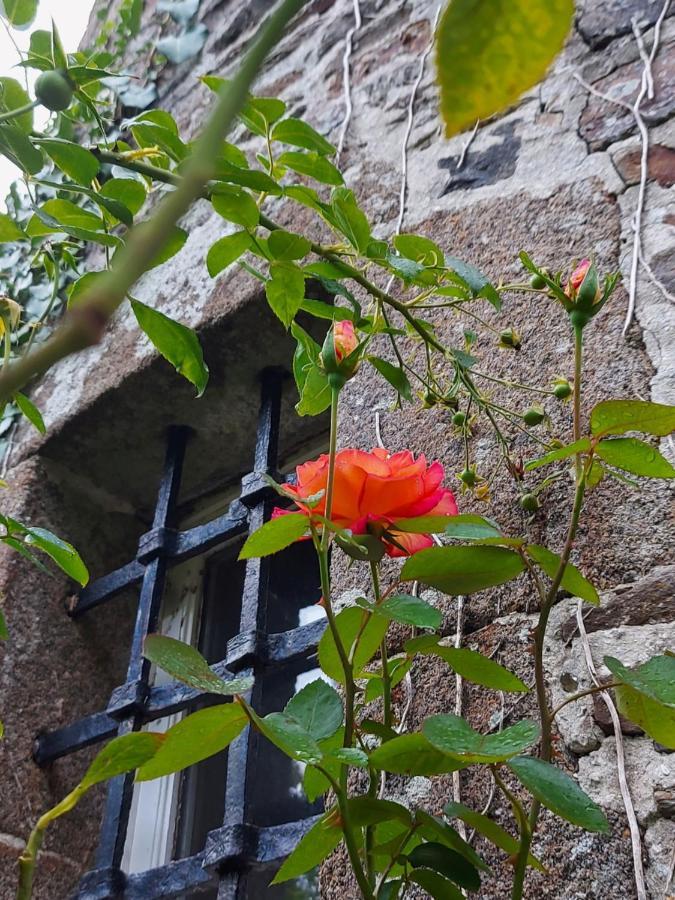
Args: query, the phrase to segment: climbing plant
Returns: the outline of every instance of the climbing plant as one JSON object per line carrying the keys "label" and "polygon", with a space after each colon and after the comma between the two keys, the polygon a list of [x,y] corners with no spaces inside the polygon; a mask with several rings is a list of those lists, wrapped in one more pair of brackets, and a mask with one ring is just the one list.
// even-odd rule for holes
{"label": "climbing plant", "polygon": [[[229,700],[189,715],[165,732],[124,734],[104,747],[70,795],[39,819],[19,860],[18,898],[29,898],[39,849],[48,824],[72,809],[90,787],[132,769],[140,782],[178,771],[226,747],[248,725],[305,767],[304,788],[309,799],[326,796],[326,812],[282,865],[276,883],[311,870],[343,843],[362,897],[395,900],[413,883],[435,898],[456,898],[478,889],[487,865],[451,822],[464,820],[514,861],[512,898],[521,898],[528,869],[546,867],[531,851],[541,805],[581,828],[602,833],[609,827],[603,812],[552,759],[552,730],[558,709],[550,709],[542,664],[547,621],[560,587],[596,606],[598,591],[570,560],[587,497],[606,478],[674,478],[675,471],[653,442],[675,430],[675,408],[628,398],[604,400],[582,421],[583,341],[615,290],[616,274],[600,275],[591,257],[550,272],[521,252],[522,279],[493,282],[471,263],[457,259],[429,235],[374,236],[371,222],[341,175],[333,144],[304,119],[289,115],[283,100],[249,93],[258,68],[303,0],[284,0],[262,27],[234,77],[204,75],[204,86],[216,94],[213,110],[197,140],[187,142],[170,113],[153,107],[121,122],[110,122],[101,97],[116,60],[105,41],[91,53],[65,53],[56,29],[34,32],[22,66],[39,70],[33,100],[16,79],[2,79],[0,151],[18,166],[24,185],[0,220],[0,241],[11,270],[0,305],[0,331],[4,347],[0,399],[43,431],[43,417],[25,392],[31,381],[62,359],[100,341],[110,318],[126,302],[154,347],[202,394],[208,384],[208,370],[195,332],[132,295],[137,279],[179,252],[188,237],[178,222],[197,199],[206,199],[222,219],[222,234],[205,252],[205,265],[214,279],[236,262],[258,279],[270,308],[298,345],[292,362],[300,416],[330,411],[330,452],[299,467],[295,484],[275,486],[280,496],[277,514],[243,544],[242,560],[276,553],[299,539],[311,540],[318,556],[327,628],[317,651],[324,676],[303,688],[284,709],[261,717],[247,700],[251,679],[221,680],[194,648],[157,634],[147,640],[144,654],[176,679]],[[436,656],[466,680],[497,691],[523,693],[529,689],[516,675],[478,652],[441,643],[439,612],[412,587],[420,582],[452,596],[474,594],[520,577],[528,578],[541,610],[533,641],[538,720],[523,720],[495,734],[481,734],[453,713],[430,716],[416,732],[396,718],[391,694],[420,656]],[[492,472],[477,470],[470,438],[478,420],[494,431],[500,451],[493,468],[503,465],[521,488],[521,507],[533,516],[548,483],[571,472],[574,494],[564,546],[550,549],[502,528],[498,518],[460,512],[442,466],[410,451],[337,449],[337,416],[342,388],[371,366],[398,402],[446,408],[450,427],[464,439],[464,457],[456,465],[461,493],[487,502]],[[449,134],[501,109],[540,78],[563,41],[573,10],[569,1],[516,3],[452,1],[440,21],[437,44],[444,113]],[[575,347],[568,372],[533,387],[499,379],[477,355],[477,334],[466,329],[461,347],[443,339],[445,319],[459,312],[486,329],[480,306],[502,311],[512,293],[533,293],[569,323]],[[510,830],[458,802],[448,803],[442,817],[380,797],[381,774],[436,776],[470,767],[485,766],[513,810]],[[608,656],[618,708],[658,741],[675,749],[675,659],[666,653],[633,670]],[[40,565],[39,550],[82,585],[88,575],[78,551],[49,532],[2,515],[2,542]],[[328,554],[345,553],[363,572],[369,587],[343,610],[335,610]],[[310,210],[330,237],[321,243],[277,225],[269,210],[280,201]],[[194,3],[160,3],[186,30],[162,51],[179,62],[180,38],[195,44]],[[29,26],[37,0],[5,0],[0,9],[8,26]],[[11,254],[30,247],[30,284],[40,284],[44,305],[33,311],[21,292],[27,275]],[[548,404],[571,403],[572,429],[554,436],[546,429]],[[124,2],[123,43],[139,31],[140,3]],[[507,321],[495,337],[506,352],[520,349],[520,337]],[[259,144],[253,159],[230,137],[235,123]],[[324,323],[325,338],[318,342],[296,319],[301,312]],[[412,629],[401,653],[391,653],[390,624]],[[31,113],[38,103],[54,113],[48,128],[37,132]],[[527,461],[513,458],[514,438],[526,434],[531,441]],[[491,396],[494,382],[511,389],[515,400],[508,407]],[[381,570],[384,556],[405,560],[395,576]],[[93,269],[87,250],[99,247],[102,266]]]}

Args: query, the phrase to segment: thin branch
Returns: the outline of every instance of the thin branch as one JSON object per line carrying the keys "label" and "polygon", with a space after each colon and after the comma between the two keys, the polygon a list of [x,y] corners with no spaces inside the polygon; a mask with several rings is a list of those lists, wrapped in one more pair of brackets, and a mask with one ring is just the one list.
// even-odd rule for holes
{"label": "thin branch", "polygon": [[[606,691],[601,691],[600,696],[608,709],[613,725],[616,746],[618,779],[630,830],[635,878],[638,900],[646,900],[647,896],[642,860],[641,838],[638,824],[626,776],[623,737],[619,716],[610,694]],[[601,685],[595,667],[583,617],[582,600],[579,599],[576,612],[577,623],[587,667],[592,681],[597,686]]]}

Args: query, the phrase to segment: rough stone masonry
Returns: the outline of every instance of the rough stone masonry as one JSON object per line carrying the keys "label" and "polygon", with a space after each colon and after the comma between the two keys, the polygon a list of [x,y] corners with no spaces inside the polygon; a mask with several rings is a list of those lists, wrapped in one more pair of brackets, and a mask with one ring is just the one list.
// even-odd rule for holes
{"label": "rough stone masonry", "polygon": [[[675,204],[675,7],[665,19],[654,67],[654,96],[641,106],[651,139],[635,320],[623,336],[640,169],[640,141],[630,112],[591,93],[575,76],[601,93],[632,104],[644,69],[631,21],[638,21],[649,49],[662,0],[588,0],[579,3],[574,31],[546,80],[506,114],[480,125],[468,148],[466,134],[446,141],[441,134],[431,58],[418,93],[408,155],[408,186],[404,230],[425,234],[495,278],[521,275],[516,253],[524,247],[541,263],[563,269],[574,259],[595,252],[601,270],[621,268],[624,284],[589,332],[585,410],[606,396],[630,396],[675,404]],[[101,345],[53,369],[34,390],[34,398],[47,413],[48,438],[18,431],[7,475],[14,514],[44,524],[86,549],[94,575],[127,559],[143,526],[138,513],[152,503],[149,474],[158,470],[161,428],[177,415],[201,428],[211,457],[237,442],[238,429],[227,431],[217,408],[194,405],[187,390],[169,379],[128,312],[121,312]],[[11,897],[16,853],[36,814],[61,796],[82,770],[83,759],[61,761],[43,772],[29,759],[32,736],[104,705],[111,689],[121,682],[130,606],[124,603],[81,625],[65,619],[61,602],[68,587],[6,555],[0,559],[0,588],[5,594],[13,638],[0,657],[0,682],[8,736],[0,746],[6,783],[0,802],[0,896]],[[602,676],[602,655],[610,650],[632,665],[674,644],[673,491],[646,483],[639,492],[604,482],[590,498],[575,561],[603,592],[603,607],[586,618],[591,651]],[[342,160],[347,179],[382,236],[391,235],[399,210],[401,155],[410,94],[429,40],[436,4],[425,0],[361,0],[362,26],[354,35],[351,64],[353,110]],[[185,219],[190,238],[177,258],[143,278],[137,295],[201,331],[216,390],[230,391],[242,422],[251,416],[244,384],[252,383],[256,362],[290,360],[290,347],[279,326],[265,313],[255,281],[236,268],[211,281],[203,264],[207,246],[224,231],[222,220],[201,202]],[[615,737],[602,701],[567,707],[558,724],[557,758],[605,808],[613,826],[611,836],[588,835],[545,814],[535,847],[550,871],[529,877],[529,899],[584,900],[637,897],[627,820],[617,782]],[[334,140],[344,118],[343,65],[345,38],[353,23],[353,0],[312,0],[260,75],[258,93],[276,95]],[[382,381],[369,374],[352,381],[343,395],[340,444],[373,447],[378,413],[383,441],[391,451],[407,447],[442,461],[450,475],[461,468],[461,446],[443,410],[394,409]],[[228,74],[269,1],[202,0],[198,16],[210,33],[200,56],[164,72],[158,83],[159,105],[169,109],[189,136],[196,133],[211,99],[198,74]],[[675,837],[675,768],[673,755],[624,724],[627,776],[638,820],[648,889],[652,900],[671,896]],[[511,297],[492,323],[512,324],[524,338],[521,354],[499,352],[483,331],[476,350],[494,374],[540,383],[555,374],[571,375],[571,345],[565,325],[537,302]],[[531,682],[531,634],[536,606],[524,581],[466,600],[462,626],[464,644],[491,655]],[[38,885],[39,898],[63,899],[91,860],[103,797],[99,792],[49,835]],[[547,648],[552,702],[590,683],[576,624],[576,600],[567,598],[554,611]],[[532,524],[524,521],[510,480],[493,483],[491,513],[513,532],[527,528],[538,543],[560,547],[570,500],[569,484],[557,482]],[[410,728],[432,713],[455,710],[455,678],[426,657],[414,670]],[[515,702],[465,684],[461,703],[473,726],[485,730],[533,713],[533,698]],[[454,792],[450,778],[387,781],[387,793],[438,812]],[[358,897],[343,856],[338,852],[322,869],[322,895],[328,899]],[[511,871],[478,836],[474,845],[494,867],[478,895],[483,899],[507,897]],[[144,78],[144,43],[158,34],[154,3],[146,3],[144,31],[128,52],[128,65]],[[486,777],[462,772],[461,801],[481,810],[491,797]],[[486,467],[495,450],[490,434],[480,429],[474,439],[477,463]],[[444,611],[448,640],[457,631],[457,602],[428,592]],[[304,214],[283,206],[274,213],[291,228],[317,230]],[[460,346],[465,320],[450,317],[439,325],[444,338]],[[341,591],[359,587],[363,573],[336,569]],[[569,427],[569,410],[558,405],[550,410],[556,428]],[[489,811],[507,824],[510,814],[498,796]],[[486,509],[460,497],[462,510]],[[672,460],[675,448],[666,440],[660,449]],[[210,473],[195,474],[194,492]]]}

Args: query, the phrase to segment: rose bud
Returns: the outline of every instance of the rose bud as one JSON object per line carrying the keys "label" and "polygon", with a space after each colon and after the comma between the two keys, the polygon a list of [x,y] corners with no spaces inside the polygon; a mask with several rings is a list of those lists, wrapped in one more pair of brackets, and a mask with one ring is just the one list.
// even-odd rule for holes
{"label": "rose bud", "polygon": [[603,292],[600,286],[598,273],[595,264],[588,259],[583,259],[571,274],[565,290],[565,294],[571,302],[571,306],[568,311],[573,325],[583,328],[602,306],[607,297],[603,297]]}
{"label": "rose bud", "polygon": [[349,320],[336,321],[326,335],[320,356],[322,367],[335,387],[340,387],[355,374],[359,364],[359,343],[353,323]]}

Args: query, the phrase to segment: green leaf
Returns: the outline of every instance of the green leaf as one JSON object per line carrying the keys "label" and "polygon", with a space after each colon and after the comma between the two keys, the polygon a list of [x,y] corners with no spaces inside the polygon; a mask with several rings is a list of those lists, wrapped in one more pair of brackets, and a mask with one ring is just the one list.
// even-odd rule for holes
{"label": "green leaf", "polygon": [[444,530],[446,535],[454,539],[471,540],[487,539],[500,537],[501,533],[499,528],[495,523],[490,520],[475,514],[460,514],[450,518]]}
{"label": "green leaf", "polygon": [[628,431],[636,431],[659,436],[666,436],[675,430],[675,406],[666,405],[637,400],[611,400],[599,403],[592,409],[590,422],[592,434],[601,436],[613,434],[621,434]]}
{"label": "green leaf", "polygon": [[259,210],[251,194],[244,189],[220,185],[216,191],[211,193],[211,201],[214,209],[225,219],[246,228],[255,228],[259,221]]}
{"label": "green leaf", "polygon": [[323,815],[301,840],[291,854],[286,860],[278,871],[271,884],[279,884],[304,874],[317,866],[332,853],[339,844],[342,838],[341,828],[336,824],[338,820],[335,814],[335,810],[331,809]]}
{"label": "green leaf", "polygon": [[[339,728],[336,732],[326,739],[319,741],[319,746],[323,756],[321,764],[323,769],[327,770],[336,780],[339,776],[342,762],[331,755],[338,750],[343,750],[344,728]],[[331,789],[331,784],[324,774],[312,765],[306,765],[303,777],[303,789],[310,803],[314,802],[317,798]]]}
{"label": "green leaf", "polygon": [[13,397],[14,401],[22,413],[35,427],[41,434],[46,434],[46,427],[42,415],[39,410],[32,402],[29,398],[18,392]]}
{"label": "green leaf", "polygon": [[330,384],[326,375],[314,365],[308,372],[302,388],[300,400],[295,408],[298,415],[303,416],[308,415],[313,416],[318,415],[329,407],[331,403],[332,391]]}
{"label": "green leaf", "polygon": [[239,703],[228,703],[199,710],[182,719],[170,728],[163,736],[164,740],[155,755],[138,770],[136,780],[142,782],[176,772],[195,764],[225,749],[244,729],[248,723],[248,718]]}
{"label": "green leaf", "polygon": [[1,606],[0,609],[0,640],[7,640],[9,636],[5,617]]}
{"label": "green leaf", "polygon": [[489,871],[489,867],[476,852],[467,841],[463,839],[457,830],[438,817],[429,814],[420,809],[415,811],[415,819],[419,826],[419,834],[426,839],[443,844],[464,857],[474,868],[485,871]]}
{"label": "green leaf", "polygon": [[44,163],[41,152],[34,146],[24,132],[19,126],[6,122],[0,125],[0,152],[17,166],[32,175],[36,175],[42,168]]}
{"label": "green leaf", "polygon": [[292,262],[272,262],[270,266],[271,279],[266,282],[265,289],[268,302],[272,310],[288,330],[304,299],[305,284],[303,270]]}
{"label": "green leaf", "polygon": [[408,559],[403,566],[401,574],[402,580],[416,580],[436,588],[450,595],[472,594],[484,589],[510,581],[524,570],[524,562],[518,554],[505,548],[488,546],[454,546],[452,547],[434,547],[421,551]]}
{"label": "green leaf", "polygon": [[601,441],[596,445],[596,452],[606,463],[639,476],[659,478],[675,478],[675,469],[671,464],[658,450],[647,443],[634,438],[615,438]]}
{"label": "green leaf", "polygon": [[0,212],[0,243],[5,243],[29,239],[24,232],[14,221],[9,215]]}
{"label": "green leaf", "polygon": [[450,881],[433,870],[422,868],[416,868],[410,874],[410,880],[421,887],[435,900],[464,900],[464,894]]}
{"label": "green leaf", "polygon": [[[356,641],[356,647],[353,654],[353,665],[354,677],[359,674],[376,653],[387,630],[389,622],[383,617],[372,615],[357,607],[348,607],[340,612],[334,619],[337,632],[348,655],[349,655]],[[324,632],[318,646],[319,663],[324,673],[340,684],[344,684],[344,674],[332,632],[329,628]]]}
{"label": "green leaf", "polygon": [[62,227],[75,228],[91,232],[103,230],[104,224],[100,216],[86,210],[69,200],[55,198],[47,201],[35,210],[35,214],[28,223],[27,232],[31,237],[54,233]]}
{"label": "green leaf", "polygon": [[[580,597],[595,606],[600,605],[600,599],[597,591],[590,581],[572,564],[567,563],[560,586],[575,596]],[[544,571],[552,579],[556,576],[561,560],[560,556],[544,547],[537,545],[527,545],[526,552]]]}
{"label": "green leaf", "polygon": [[509,761],[507,765],[527,790],[546,807],[562,818],[589,831],[595,832],[608,833],[610,828],[606,818],[599,806],[583,791],[573,779],[559,769],[540,759],[527,756],[520,756]]}
{"label": "green leaf", "polygon": [[305,257],[311,250],[311,242],[301,235],[286,231],[282,229],[276,229],[271,232],[268,239],[268,248],[274,259],[281,260],[296,260]]}
{"label": "green leaf", "polygon": [[485,297],[497,310],[501,309],[502,303],[500,295],[484,273],[471,264],[452,256],[446,255],[445,260],[446,266],[459,276],[474,298]]}
{"label": "green leaf", "polygon": [[279,121],[274,125],[271,134],[272,140],[278,141],[318,153],[320,155],[334,155],[336,151],[335,147],[305,121],[297,118],[290,117]]}
{"label": "green leaf", "polygon": [[186,231],[176,225],[165,239],[161,250],[152,260],[148,268],[154,268],[166,262],[178,253],[184,245],[188,236]]}
{"label": "green leaf", "polygon": [[79,785],[85,789],[119,775],[137,768],[143,765],[152,759],[165,740],[165,735],[152,732],[135,732],[115,737],[100,751],[92,762]]}
{"label": "green leaf", "polygon": [[161,355],[173,365],[175,369],[196,387],[198,396],[202,396],[208,381],[209,371],[204,361],[202,349],[198,337],[192,329],[175,321],[159,311],[155,310],[136,299],[130,299],[132,308],[140,327]]}
{"label": "green leaf", "polygon": [[145,638],[143,654],[147,659],[177,680],[201,692],[231,696],[235,694],[243,693],[252,687],[253,679],[249,677],[233,679],[226,681],[213,672],[204,658],[194,647],[170,637],[152,633]]}
{"label": "green leaf", "polygon": [[40,138],[39,145],[63,172],[75,181],[86,186],[90,185],[99,172],[99,162],[93,153],[75,143],[54,138]]}
{"label": "green leaf", "polygon": [[[514,857],[518,852],[520,841],[514,837],[486,815],[475,811],[459,803],[449,802],[444,808],[445,815],[449,818],[459,818],[509,855]],[[536,868],[541,871],[545,871],[544,866],[530,853],[528,859],[528,865]]]}
{"label": "green leaf", "polygon": [[379,823],[384,821],[397,820],[408,826],[411,822],[411,813],[405,806],[395,802],[367,796],[359,796],[349,799],[348,804],[350,820],[358,827],[363,827]]}
{"label": "green leaf", "polygon": [[83,586],[89,581],[89,575],[87,569],[77,551],[68,543],[62,540],[46,529],[35,527],[26,528],[25,542],[38,548],[47,554],[63,572]]}
{"label": "green leaf", "polygon": [[374,367],[394,388],[397,392],[408,401],[412,402],[412,392],[409,380],[403,369],[383,359],[376,356],[368,356],[368,359]]}
{"label": "green leaf", "polygon": [[436,54],[438,77],[441,87],[441,110],[448,138],[471,126],[479,119],[485,119],[515,103],[521,95],[538,83],[561,48],[571,27],[574,10],[573,0],[514,0],[506,5],[500,0],[454,0],[445,8],[436,33]]}
{"label": "green leaf", "polygon": [[104,183],[100,191],[101,196],[120,202],[130,211],[132,215],[136,215],[142,207],[146,198],[146,191],[140,181],[130,178],[112,178]]}
{"label": "green leaf", "polygon": [[455,772],[469,765],[456,757],[448,755],[430,743],[422,733],[409,733],[388,740],[370,754],[370,762],[375,768],[397,774],[427,776]]}
{"label": "green leaf", "polygon": [[398,520],[392,523],[391,529],[396,532],[413,533],[417,534],[436,533],[443,533],[448,526],[455,517],[450,515],[430,515]]}
{"label": "green leaf", "polygon": [[428,267],[445,267],[444,253],[436,243],[423,236],[411,234],[401,234],[394,237],[393,242],[395,247],[401,255]]}
{"label": "green leaf", "polygon": [[15,28],[23,30],[31,25],[37,13],[38,5],[38,0],[0,0],[0,14]]}
{"label": "green leaf", "polygon": [[384,616],[388,619],[422,628],[439,629],[442,623],[442,613],[427,602],[416,596],[405,594],[395,594],[389,596],[378,606],[373,610],[379,615]]}
{"label": "green leaf", "polygon": [[188,149],[174,129],[151,123],[138,121],[131,128],[132,135],[140,148],[157,148],[172,160],[180,163],[188,154]]}
{"label": "green leaf", "polygon": [[670,749],[675,749],[675,656],[662,655],[653,658],[634,669],[627,668],[619,660],[608,656],[604,658],[605,665],[622,684],[614,689],[619,710],[624,716],[637,724],[652,738]]}
{"label": "green leaf", "polygon": [[284,711],[298,721],[303,728],[316,740],[327,738],[334,734],[343,723],[343,710],[342,701],[338,693],[324,680],[319,678],[308,684],[292,698],[286,706]]}
{"label": "green leaf", "polygon": [[261,719],[248,707],[249,714],[258,728],[266,738],[288,756],[298,761],[311,764],[319,763],[322,759],[323,754],[319,744],[295,718],[285,712],[273,712]]}
{"label": "green leaf", "polygon": [[371,229],[367,217],[357,204],[353,191],[346,188],[336,188],[331,194],[331,208],[337,227],[358,252],[365,253],[371,238]]}
{"label": "green leaf", "polygon": [[[12,78],[6,77],[0,77],[0,113],[6,113],[24,106],[30,103],[31,99],[18,81]],[[21,114],[13,119],[13,123],[20,127],[24,133],[30,134],[33,129],[33,109]]]}
{"label": "green leaf", "polygon": [[239,560],[265,556],[278,552],[301,538],[307,533],[309,526],[309,521],[306,513],[296,512],[281,515],[267,522],[249,536],[240,551]]}
{"label": "green leaf", "polygon": [[511,672],[493,660],[486,657],[476,651],[466,648],[457,648],[438,645],[420,651],[426,655],[436,655],[443,659],[455,672],[470,682],[497,690],[508,692],[527,692],[529,689],[523,681]]}
{"label": "green leaf", "polygon": [[300,174],[308,176],[322,183],[332,185],[343,185],[343,178],[340,172],[326,157],[314,152],[287,151],[279,155],[276,161],[278,165],[287,167]]}
{"label": "green leaf", "polygon": [[214,277],[238,259],[250,247],[253,242],[251,235],[245,231],[238,231],[224,237],[215,242],[208,251],[206,261],[209,274]]}
{"label": "green leaf", "polygon": [[476,868],[461,855],[443,844],[436,842],[427,842],[417,846],[407,855],[412,867],[431,869],[459,885],[469,890],[478,890],[480,886],[480,877]]}
{"label": "green leaf", "polygon": [[68,59],[55,23],[52,17],[51,51],[55,69],[63,70],[67,70],[68,66]]}
{"label": "green leaf", "polygon": [[497,733],[484,735],[477,732],[461,717],[451,714],[442,714],[429,717],[423,724],[423,733],[428,740],[441,751],[468,763],[488,763],[500,762],[518,754],[536,742],[539,736],[539,727],[533,722],[524,720]]}
{"label": "green leaf", "polygon": [[585,437],[569,445],[552,451],[539,458],[530,461],[525,464],[525,470],[530,471],[553,462],[568,458],[578,453],[590,451],[591,445],[591,440]]}

